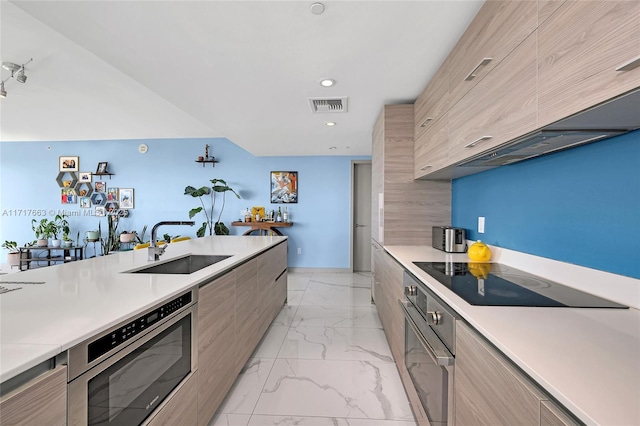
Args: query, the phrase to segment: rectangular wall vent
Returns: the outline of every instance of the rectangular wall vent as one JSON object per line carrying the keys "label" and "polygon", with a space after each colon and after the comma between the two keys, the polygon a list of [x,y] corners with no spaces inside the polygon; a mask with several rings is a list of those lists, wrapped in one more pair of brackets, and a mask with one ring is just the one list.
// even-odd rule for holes
{"label": "rectangular wall vent", "polygon": [[312,112],[315,113],[342,113],[347,112],[347,97],[335,97],[333,98],[308,98]]}

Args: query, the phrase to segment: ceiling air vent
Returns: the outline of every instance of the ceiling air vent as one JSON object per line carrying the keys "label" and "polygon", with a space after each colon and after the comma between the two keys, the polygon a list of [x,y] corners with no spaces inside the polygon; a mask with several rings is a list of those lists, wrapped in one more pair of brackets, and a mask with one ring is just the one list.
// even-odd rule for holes
{"label": "ceiling air vent", "polygon": [[308,98],[312,112],[315,113],[342,113],[347,112],[347,97],[339,97],[337,98]]}

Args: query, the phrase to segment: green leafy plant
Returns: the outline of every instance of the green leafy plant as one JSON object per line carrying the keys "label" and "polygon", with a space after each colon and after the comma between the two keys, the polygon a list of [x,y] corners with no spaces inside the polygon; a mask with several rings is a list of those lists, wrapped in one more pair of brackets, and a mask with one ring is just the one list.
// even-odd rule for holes
{"label": "green leafy plant", "polygon": [[1,247],[6,249],[10,252],[8,253],[18,253],[19,251],[17,244],[17,242],[13,241],[6,240],[1,246]]}
{"label": "green leafy plant", "polygon": [[44,218],[39,221],[32,219],[32,229],[35,233],[37,238],[44,239],[52,238],[57,239],[60,232],[64,235],[68,235],[69,231],[69,224],[66,219],[67,215],[61,214],[63,215],[56,215],[52,221]]}
{"label": "green leafy plant", "polygon": [[102,238],[101,223],[99,223],[98,231],[100,236],[100,241],[104,255],[108,255],[110,252],[120,250],[120,245],[119,234],[117,231],[119,221],[117,215],[108,214],[107,217],[107,225],[108,225],[106,238]]}
{"label": "green leafy plant", "polygon": [[[227,185],[226,181],[219,179],[211,179],[212,187],[204,186],[198,189],[192,186],[185,187],[184,195],[189,195],[195,198],[199,198],[201,203],[201,207],[194,208],[189,211],[189,218],[193,218],[197,214],[201,212],[205,214],[206,220],[195,234],[199,237],[204,236],[208,229],[209,235],[213,235],[214,231],[216,235],[229,235],[229,230],[221,220],[222,213],[224,209],[226,198],[226,193],[230,191],[239,199],[242,197]],[[216,203],[216,193],[222,193],[222,204],[219,212],[217,221],[214,222],[214,214]],[[204,199],[208,194],[210,201],[210,208],[206,208]]]}
{"label": "green leafy plant", "polygon": [[139,244],[143,244],[146,242],[145,239],[146,234],[147,230],[147,225],[144,225],[141,232],[140,233],[136,232],[136,243]]}

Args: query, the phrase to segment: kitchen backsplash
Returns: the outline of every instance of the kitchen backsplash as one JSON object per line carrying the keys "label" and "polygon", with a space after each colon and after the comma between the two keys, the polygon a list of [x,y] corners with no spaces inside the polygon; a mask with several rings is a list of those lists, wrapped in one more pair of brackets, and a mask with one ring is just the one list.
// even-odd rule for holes
{"label": "kitchen backsplash", "polygon": [[[490,244],[535,255],[640,279],[640,130],[631,133],[588,145],[454,180],[452,184],[452,226],[467,228],[470,240],[480,239]],[[478,234],[478,216],[485,217],[485,233]]]}

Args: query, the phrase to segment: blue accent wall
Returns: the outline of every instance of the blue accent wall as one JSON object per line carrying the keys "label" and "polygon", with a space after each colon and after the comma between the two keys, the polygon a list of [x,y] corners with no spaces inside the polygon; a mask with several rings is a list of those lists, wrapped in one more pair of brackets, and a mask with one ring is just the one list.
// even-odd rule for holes
{"label": "blue accent wall", "polygon": [[[309,268],[350,268],[350,242],[351,160],[370,160],[370,157],[324,156],[304,157],[256,157],[226,139],[215,139],[182,139],[36,142],[9,142],[0,144],[0,241],[15,240],[20,245],[35,239],[31,226],[31,218],[40,219],[27,211],[45,211],[47,217],[62,210],[80,215],[70,217],[71,235],[75,239],[76,232],[97,229],[99,221],[106,230],[106,219],[93,216],[94,209],[81,209],[78,204],[61,204],[60,189],[56,181],[59,156],[79,156],[80,171],[96,172],[97,162],[107,161],[114,176],[103,178],[107,186],[134,188],[134,207],[129,217],[121,220],[118,230],[141,230],[146,223],[149,227],[162,220],[188,220],[189,209],[199,206],[198,200],[182,194],[187,184],[198,188],[210,184],[209,179],[222,178],[241,195],[242,200],[228,195],[222,219],[234,235],[240,235],[249,228],[230,227],[230,222],[239,219],[241,210],[255,206],[264,206],[266,210],[277,209],[285,204],[270,204],[270,171],[298,171],[299,199],[298,204],[286,204],[294,226],[283,230],[289,237],[289,266]],[[159,228],[159,234],[195,236],[196,227],[167,227]],[[204,155],[205,144],[210,144],[210,154],[221,161],[214,167],[195,163],[196,157]],[[140,142],[149,145],[145,155],[138,152]],[[205,220],[201,213],[193,219],[199,224]],[[6,262],[6,252],[3,248],[0,262]],[[88,248],[88,256],[93,255],[92,248]],[[303,253],[296,254],[299,247]]]}
{"label": "blue accent wall", "polygon": [[[640,279],[640,130],[631,133],[588,145],[454,180],[452,184],[452,225],[470,230],[470,239],[480,239],[490,244],[518,251]],[[477,233],[478,216],[486,217],[485,234]]]}

